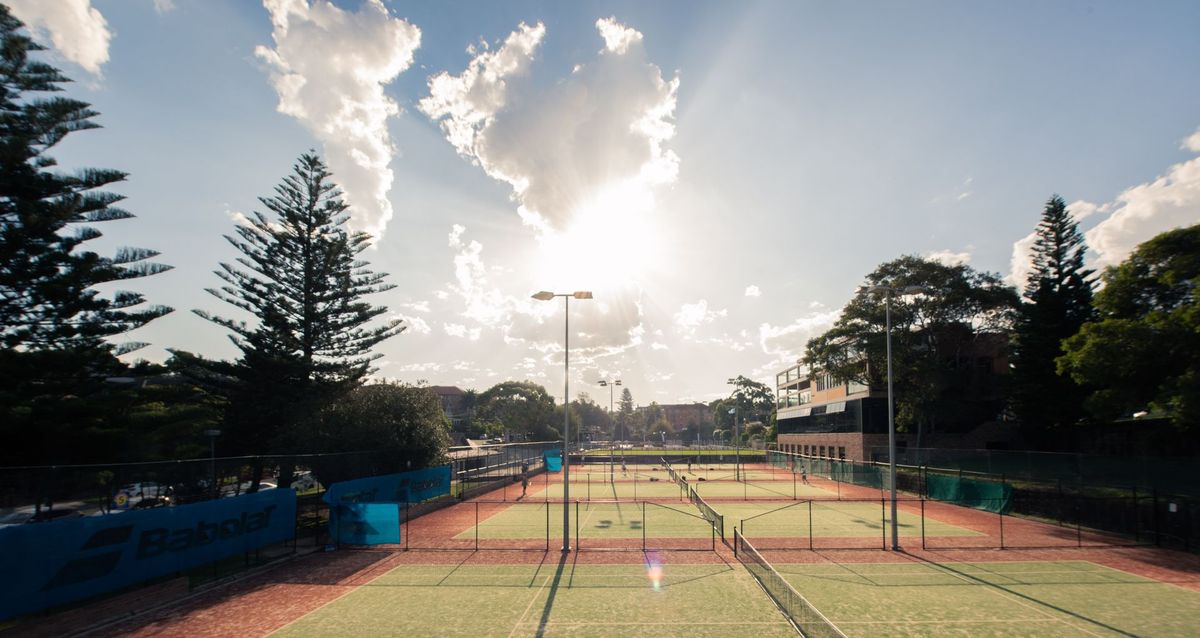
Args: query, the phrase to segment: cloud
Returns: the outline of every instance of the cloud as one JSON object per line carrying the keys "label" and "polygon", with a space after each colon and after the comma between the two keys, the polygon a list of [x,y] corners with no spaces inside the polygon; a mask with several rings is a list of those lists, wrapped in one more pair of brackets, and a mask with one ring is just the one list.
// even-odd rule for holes
{"label": "cloud", "polygon": [[941,263],[948,266],[966,265],[971,261],[972,255],[970,251],[954,252],[950,250],[938,250],[928,252],[923,256],[927,259]]}
{"label": "cloud", "polygon": [[477,327],[473,328],[468,328],[461,324],[455,324],[447,323],[442,326],[446,335],[461,338],[466,338],[472,341],[478,341],[481,335],[481,329]]}
{"label": "cloud", "polygon": [[693,335],[699,326],[713,322],[717,319],[726,317],[728,313],[726,309],[718,310],[709,310],[707,300],[701,299],[695,303],[681,305],[680,310],[674,314],[674,321],[677,328],[685,335]]}
{"label": "cloud", "polygon": [[415,333],[425,335],[431,334],[432,329],[428,322],[421,317],[409,315],[402,313],[394,312],[389,314],[389,318],[394,319],[399,319]]}
{"label": "cloud", "polygon": [[401,112],[398,105],[384,93],[384,87],[412,64],[414,51],[420,46],[421,31],[402,19],[392,18],[380,0],[365,0],[356,13],[347,12],[324,0],[263,0],[272,20],[275,49],[259,45],[254,52],[270,68],[270,81],[279,96],[278,111],[296,118],[323,144],[331,170],[352,209],[351,226],[379,237],[394,213],[387,195],[393,183],[393,171],[388,167],[395,152],[387,128],[388,118]]}
{"label": "cloud", "polygon": [[534,83],[529,76],[538,49],[547,34],[544,24],[521,24],[498,48],[477,53],[461,74],[438,73],[429,80],[430,95],[419,103],[420,110],[437,122],[458,152],[480,166],[489,176],[509,184],[523,220],[543,230],[563,230],[574,213],[617,184],[624,193],[675,182],[678,171],[678,156],[663,146],[675,135],[674,116],[679,79],[665,80],[659,67],[646,61],[642,34],[609,18],[597,21],[596,26],[605,44],[594,61],[576,66],[568,76],[556,82]]}
{"label": "cloud", "polygon": [[153,0],[154,8],[157,13],[162,14],[172,11],[176,8],[173,0]]}
{"label": "cloud", "polygon": [[[1019,290],[1023,289],[1032,270],[1032,251],[1037,238],[1036,230],[1014,242],[1010,262],[1010,271],[1005,281]],[[1078,200],[1067,205],[1067,209],[1077,223],[1099,213],[1105,213],[1111,210],[1111,204],[1100,205],[1082,200]]]}
{"label": "cloud", "polygon": [[744,295],[747,297],[761,297],[762,294],[760,288],[756,285],[750,285],[746,287]]}
{"label": "cloud", "polygon": [[1200,152],[1200,127],[1197,130],[1183,141],[1180,148],[1184,150],[1189,150],[1195,152]]}
{"label": "cloud", "polygon": [[27,25],[37,39],[42,40],[48,37],[56,50],[65,58],[79,65],[94,76],[101,75],[101,66],[109,60],[109,44],[112,38],[112,34],[103,15],[91,5],[90,0],[5,0],[13,14]]}
{"label": "cloud", "polygon": [[759,328],[759,342],[764,354],[780,356],[792,362],[802,356],[809,339],[817,336],[830,328],[841,314],[841,309],[822,312],[814,312],[798,318],[789,324],[778,326],[763,322]]}

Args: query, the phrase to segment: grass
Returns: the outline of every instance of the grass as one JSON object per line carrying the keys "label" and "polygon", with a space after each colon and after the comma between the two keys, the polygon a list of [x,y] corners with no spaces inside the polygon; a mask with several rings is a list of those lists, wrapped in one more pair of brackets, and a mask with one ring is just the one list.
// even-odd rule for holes
{"label": "grass", "polygon": [[536,565],[403,565],[273,633],[278,637],[396,635],[429,636],[587,636],[642,635],[700,638],[708,636],[760,638],[795,636],[795,632],[741,566],[722,564],[694,565],[662,565],[659,583],[655,586],[646,565],[576,565],[569,560],[560,564],[556,556]]}
{"label": "grass", "polygon": [[1049,637],[1142,636],[1182,637],[1196,635],[1195,611],[1200,608],[1200,594],[1084,561],[1047,562],[834,564],[773,565],[797,589],[848,636],[1045,636]]}
{"label": "grass", "polygon": [[[667,505],[632,503],[579,503],[577,507],[573,504],[569,506],[572,535],[577,523],[581,539],[640,539],[644,535],[655,538],[711,538],[712,527],[689,502]],[[554,534],[562,522],[562,504],[530,502],[513,504],[479,522],[478,533],[480,539],[538,539],[546,536],[546,508],[550,508],[550,524]],[[455,537],[462,540],[474,538],[476,531],[473,525]]]}
{"label": "grass", "polygon": [[[779,503],[711,503],[712,508],[724,516],[727,528],[744,525],[743,533],[753,542],[756,538],[779,537],[807,538],[809,534],[809,503],[801,502],[790,506]],[[832,501],[812,501],[812,536],[826,538],[851,538],[880,537],[885,521],[890,526],[890,517],[884,520],[888,510],[876,502]],[[925,532],[927,536],[978,536],[979,532],[938,521],[926,515]],[[900,536],[921,536],[921,519],[919,515],[900,510],[898,514]]]}

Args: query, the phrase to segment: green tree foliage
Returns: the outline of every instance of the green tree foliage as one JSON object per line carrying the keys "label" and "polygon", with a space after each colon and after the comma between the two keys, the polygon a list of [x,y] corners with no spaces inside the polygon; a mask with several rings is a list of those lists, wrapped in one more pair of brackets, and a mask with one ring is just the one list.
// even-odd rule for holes
{"label": "green tree foliage", "polygon": [[504,432],[530,440],[552,440],[561,438],[561,432],[555,425],[561,422],[561,413],[556,410],[554,399],[543,386],[531,382],[508,381],[495,385],[479,395],[477,411],[478,418],[485,422],[502,424]]}
{"label": "green tree foliage", "polygon": [[237,452],[308,451],[307,444],[293,436],[300,422],[361,384],[370,371],[373,347],[405,329],[397,319],[367,326],[387,308],[367,304],[362,297],[394,288],[382,282],[387,275],[370,271],[358,255],[368,247],[369,235],[346,230],[347,207],[321,159],[310,153],[300,157],[292,172],[275,190],[275,196],[259,199],[272,216],[256,212],[227,239],[241,254],[235,266],[223,262],[216,273],[226,284],[207,292],[254,317],[253,324],[196,310],[196,314],[229,330],[242,356],[234,365],[193,359],[211,375],[224,379],[229,401],[230,442]]}
{"label": "green tree foliage", "polygon": [[1037,231],[1033,250],[1033,269],[1027,279],[1024,293],[1027,301],[1021,304],[1016,329],[1011,388],[1012,407],[1031,441],[1043,441],[1053,432],[1075,424],[1083,415],[1083,400],[1087,393],[1068,376],[1058,374],[1055,359],[1062,354],[1062,341],[1075,334],[1092,315],[1092,271],[1084,267],[1085,242],[1063,199],[1056,195],[1047,200]]}
{"label": "green tree foliage", "polygon": [[1064,342],[1065,354],[1058,359],[1058,370],[1082,385],[1097,388],[1085,403],[1089,411],[1100,419],[1112,419],[1143,411],[1168,414],[1178,427],[1195,431],[1200,425],[1200,295],[1200,224],[1163,233],[1138,246],[1127,260],[1103,273],[1103,286],[1095,298],[1096,319],[1084,324],[1079,332]]}
{"label": "green tree foliage", "polygon": [[833,328],[807,343],[805,362],[814,369],[826,371],[836,379],[865,383],[876,388],[886,387],[885,299],[867,289],[880,284],[899,289],[921,285],[930,293],[911,297],[893,297],[891,303],[893,376],[899,429],[915,428],[920,434],[946,429],[970,428],[997,415],[1003,407],[1003,397],[985,364],[990,357],[1003,350],[1015,317],[1018,295],[995,274],[976,271],[964,265],[951,266],[914,256],[907,256],[879,265],[845,307]]}
{"label": "green tree foliage", "polygon": [[584,439],[608,439],[611,432],[611,421],[605,409],[592,400],[587,393],[580,393],[575,401],[571,402],[572,420],[572,430],[578,434],[582,433]]}
{"label": "green tree foliage", "polygon": [[[0,5],[0,347],[27,350],[108,350],[103,338],[133,330],[172,311],[164,306],[145,306],[142,294],[121,290],[104,297],[94,288],[99,285],[166,272],[170,266],[145,262],[159,253],[141,248],[121,248],[110,258],[77,248],[102,234],[90,224],[131,218],[131,213],[116,206],[124,197],[101,189],[124,180],[127,174],[115,170],[87,169],[71,174],[55,171],[56,161],[46,154],[70,133],[99,127],[91,119],[97,115],[85,102],[63,97],[37,97],[61,90],[68,79],[52,66],[30,58],[30,54],[44,49],[21,31],[22,24]],[[120,349],[125,352],[141,344],[130,344]]]}
{"label": "green tree foliage", "polygon": [[618,402],[615,427],[615,440],[631,440],[635,433],[634,429],[636,422],[635,406],[631,391],[627,388],[624,388]]}
{"label": "green tree foliage", "polygon": [[394,383],[366,385],[353,390],[342,400],[328,406],[311,425],[313,429],[307,436],[319,449],[329,452],[353,452],[370,451],[370,454],[335,455],[323,457],[312,465],[319,480],[326,484],[359,477],[417,469],[446,463],[450,424],[443,413],[438,397],[429,389]]}

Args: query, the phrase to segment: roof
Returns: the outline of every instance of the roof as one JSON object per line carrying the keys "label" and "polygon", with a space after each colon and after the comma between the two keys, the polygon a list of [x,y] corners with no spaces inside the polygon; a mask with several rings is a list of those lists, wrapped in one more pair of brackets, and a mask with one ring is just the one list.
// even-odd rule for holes
{"label": "roof", "polygon": [[440,396],[460,396],[466,394],[463,390],[455,386],[430,386],[429,389],[437,395]]}

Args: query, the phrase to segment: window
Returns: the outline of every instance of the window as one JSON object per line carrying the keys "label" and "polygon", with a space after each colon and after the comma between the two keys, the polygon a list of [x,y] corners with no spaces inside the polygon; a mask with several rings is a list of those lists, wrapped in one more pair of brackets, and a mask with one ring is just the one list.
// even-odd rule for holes
{"label": "window", "polygon": [[825,446],[820,446],[820,452],[819,456],[824,457],[826,452],[824,451],[826,450]]}
{"label": "window", "polygon": [[808,445],[804,445],[803,448],[803,453],[804,455],[808,455],[809,453],[809,447]]}
{"label": "window", "polygon": [[844,460],[845,460],[846,456],[845,447],[843,446],[839,446],[838,449],[838,455],[839,459]]}

